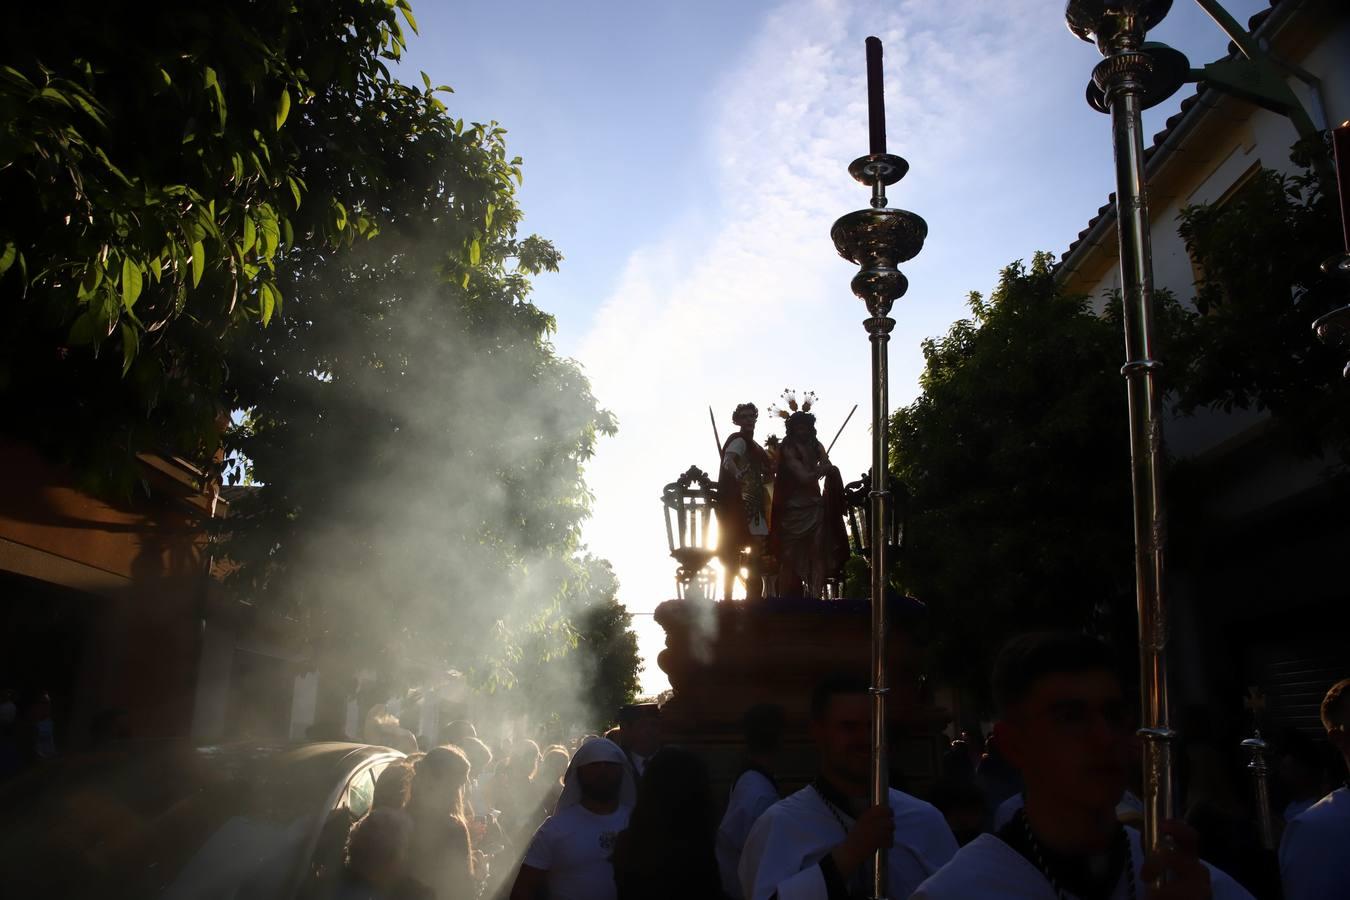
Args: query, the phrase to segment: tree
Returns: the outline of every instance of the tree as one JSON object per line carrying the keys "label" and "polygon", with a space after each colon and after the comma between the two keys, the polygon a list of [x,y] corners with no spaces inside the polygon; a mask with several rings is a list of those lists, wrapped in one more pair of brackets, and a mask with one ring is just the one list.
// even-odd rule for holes
{"label": "tree", "polygon": [[631,625],[632,616],[617,599],[618,583],[608,562],[587,557],[581,562],[586,579],[564,595],[557,613],[574,639],[560,649],[544,634],[536,634],[524,648],[513,688],[508,693],[511,705],[534,721],[562,736],[579,727],[597,733],[614,724],[618,709],[637,698],[642,661]]}
{"label": "tree", "polygon": [[[1309,326],[1321,315],[1348,302],[1343,285],[1320,272],[1320,263],[1338,250],[1339,215],[1333,198],[1323,193],[1319,179],[1307,169],[1291,176],[1262,168],[1227,201],[1217,205],[1196,205],[1183,209],[1180,232],[1200,272],[1196,305],[1201,314],[1175,355],[1187,368],[1177,406],[1186,414],[1205,407],[1268,410],[1281,438],[1306,454],[1331,450],[1343,459],[1350,446],[1350,382],[1340,376],[1346,352],[1320,344]],[[1293,159],[1307,166],[1308,153],[1296,146]]]}
{"label": "tree", "polygon": [[485,685],[510,684],[509,660],[533,633],[565,645],[570,635],[556,613],[561,598],[586,576],[576,537],[590,504],[581,471],[597,437],[614,429],[577,365],[553,353],[552,318],[528,301],[531,277],[556,268],[562,256],[546,240],[518,234],[520,160],[507,155],[503,128],[454,118],[441,98],[450,88],[401,84],[387,69],[405,47],[401,21],[416,29],[407,0],[236,0],[198,12],[167,3],[58,3],[8,13],[0,89],[0,289],[14,318],[0,338],[0,389],[13,431],[74,463],[87,484],[103,492],[133,493],[137,451],[172,452],[211,468],[229,453],[227,469],[260,488],[236,506],[220,538],[236,568],[230,582],[254,607],[294,618],[320,657],[404,670],[460,663]]}
{"label": "tree", "polygon": [[1019,261],[1005,268],[990,298],[970,294],[971,318],[956,322],[944,338],[925,340],[921,396],[893,415],[892,474],[909,494],[906,544],[896,573],[901,587],[929,605],[940,665],[957,684],[985,693],[985,663],[1010,633],[1039,625],[1092,626],[1107,630],[1130,627],[1131,504],[1125,390],[1119,371],[1121,344],[1118,305],[1097,314],[1086,297],[1066,295],[1053,280],[1051,255],[1037,253],[1029,268]]}
{"label": "tree", "polygon": [[316,178],[337,186],[374,223],[366,240],[290,247],[280,255],[276,275],[288,302],[267,329],[240,330],[227,349],[233,406],[248,413],[227,435],[227,447],[242,455],[244,474],[263,485],[227,524],[225,552],[240,566],[232,581],[248,598],[297,620],[321,656],[348,654],[393,664],[408,659],[465,668],[483,686],[509,686],[523,640],[542,629],[559,642],[568,638],[555,611],[570,584],[589,577],[575,555],[580,524],[590,510],[582,469],[598,437],[614,430],[576,363],[557,356],[548,340],[554,320],[529,302],[530,277],[556,268],[562,256],[545,240],[516,233],[521,214],[514,198],[519,162],[507,156],[503,128],[451,118],[433,92],[379,79],[338,155],[320,147],[303,165]]}
{"label": "tree", "polygon": [[172,452],[206,465],[213,457],[226,413],[224,344],[234,333],[268,325],[283,301],[276,266],[288,248],[325,246],[371,233],[374,223],[348,189],[353,181],[397,175],[371,170],[372,161],[344,139],[379,112],[392,80],[384,62],[398,57],[405,43],[400,19],[414,25],[406,0],[237,0],[197,8],[166,1],[56,2],[7,8],[0,43],[0,292],[7,319],[0,338],[0,393],[7,411],[5,427],[73,464],[84,483],[104,493],[132,493],[137,451]]}

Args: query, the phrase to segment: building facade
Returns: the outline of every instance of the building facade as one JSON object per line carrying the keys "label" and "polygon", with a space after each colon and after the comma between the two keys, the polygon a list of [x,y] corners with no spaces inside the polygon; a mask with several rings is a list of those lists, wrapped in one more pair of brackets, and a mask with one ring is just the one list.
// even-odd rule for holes
{"label": "building facade", "polygon": [[[1335,564],[1350,533],[1344,522],[1344,491],[1332,477],[1337,460],[1297,453],[1271,437],[1268,414],[1252,410],[1203,411],[1191,416],[1170,416],[1165,434],[1170,457],[1196,464],[1189,469],[1203,474],[1202,533],[1171,536],[1186,552],[1172,555],[1169,582],[1173,611],[1174,691],[1183,716],[1209,721],[1195,727],[1242,728],[1244,691],[1251,685],[1263,689],[1269,698],[1269,725],[1318,729],[1316,705],[1327,686],[1350,673],[1350,591]],[[1155,286],[1188,303],[1199,275],[1178,230],[1183,207],[1224,202],[1261,168],[1291,173],[1290,149],[1299,137],[1289,118],[1202,84],[1155,137],[1146,164]],[[1333,0],[1277,0],[1249,23],[1254,37],[1282,63],[1287,82],[1319,129],[1350,119],[1350,8]],[[1064,256],[1055,276],[1065,289],[1100,299],[1120,286],[1114,205],[1103,206]],[[1103,128],[1103,166],[1110,151]]]}

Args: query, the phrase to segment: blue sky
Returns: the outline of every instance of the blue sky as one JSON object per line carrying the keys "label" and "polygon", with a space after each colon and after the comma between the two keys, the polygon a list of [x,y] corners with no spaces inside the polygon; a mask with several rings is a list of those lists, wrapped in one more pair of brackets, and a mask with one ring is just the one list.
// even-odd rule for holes
{"label": "blue sky", "polygon": [[[853,268],[835,256],[828,234],[834,218],[866,204],[866,194],[846,175],[847,162],[866,151],[863,38],[874,33],[885,42],[889,143],[912,164],[909,176],[891,191],[891,203],[922,214],[931,229],[925,251],[903,268],[912,286],[892,313],[898,324],[891,343],[893,406],[913,399],[922,365],[919,342],[966,314],[966,293],[991,288],[1002,265],[1042,249],[1061,253],[1113,189],[1108,119],[1085,106],[1083,90],[1098,54],[1067,31],[1055,0],[913,0],[887,3],[826,0],[559,3],[524,0],[511,4],[414,0],[420,31],[404,63],[414,83],[418,69],[455,88],[450,109],[468,120],[502,122],[512,151],[523,157],[525,228],[554,240],[566,257],[562,272],[537,280],[535,302],[558,317],[557,348],[582,362],[602,404],[617,412],[621,434],[603,445],[587,472],[597,503],[585,536],[593,551],[612,560],[622,582],[621,597],[634,613],[647,613],[674,592],[658,498],[661,486],[692,464],[717,465],[706,409],[713,404],[725,436],[734,403],[752,399],[763,411],[786,386],[818,392],[820,429],[831,434],[853,403],[867,403],[867,349],[862,306],[847,289]],[[1223,54],[1227,39],[1196,6],[1183,0],[1150,36],[1184,51],[1196,67]],[[848,481],[867,468],[865,413],[861,408],[833,454]],[[655,660],[664,638],[647,615],[635,620],[647,666],[642,683],[651,692],[666,686]],[[1145,115],[1150,136],[1190,90]],[[1227,0],[1227,8],[1243,22],[1263,0]]]}

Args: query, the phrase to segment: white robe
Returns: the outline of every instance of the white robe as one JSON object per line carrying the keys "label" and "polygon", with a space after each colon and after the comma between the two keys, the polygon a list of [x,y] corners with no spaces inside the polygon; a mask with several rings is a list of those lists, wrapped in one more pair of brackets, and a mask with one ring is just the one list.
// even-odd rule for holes
{"label": "white robe", "polygon": [[[1056,895],[1048,880],[1032,863],[994,834],[982,834],[959,851],[951,861],[919,887],[909,900],[978,900],[996,896],[1002,900],[1056,900]],[[1211,872],[1212,900],[1255,900],[1246,890],[1225,873],[1207,864]],[[1144,886],[1139,875],[1144,856],[1139,831],[1126,827],[1131,843],[1131,859],[1139,898],[1144,896]],[[1127,880],[1123,874],[1111,900],[1124,900],[1129,896]]]}
{"label": "white robe", "polygon": [[[778,900],[827,900],[827,886],[818,862],[846,837],[845,825],[852,827],[854,821],[845,815],[842,824],[813,787],[808,786],[769,808],[752,827],[742,855],[739,870],[742,891],[746,900],[767,900],[777,892]],[[895,816],[895,841],[888,857],[891,896],[902,898],[954,856],[958,848],[944,816],[932,805],[892,788],[889,801]]]}
{"label": "white robe", "polygon": [[1350,788],[1342,787],[1332,792],[1308,809],[1288,822],[1279,849],[1280,870],[1286,900],[1343,900],[1350,897]]}
{"label": "white robe", "polygon": [[741,854],[752,826],[765,811],[781,799],[772,781],[761,772],[752,769],[744,772],[735,782],[726,811],[719,826],[716,839],[716,853],[724,891],[731,900],[742,900],[738,871]]}

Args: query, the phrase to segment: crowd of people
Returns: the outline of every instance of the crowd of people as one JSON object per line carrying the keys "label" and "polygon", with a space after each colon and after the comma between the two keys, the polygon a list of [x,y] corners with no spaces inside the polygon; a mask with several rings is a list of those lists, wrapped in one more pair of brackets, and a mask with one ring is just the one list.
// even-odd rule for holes
{"label": "crowd of people", "polygon": [[[972,732],[953,743],[930,803],[892,787],[887,804],[867,805],[871,761],[870,700],[866,682],[844,674],[821,680],[810,697],[810,731],[817,755],[816,778],[784,797],[775,774],[786,725],[782,708],[760,705],[745,713],[744,764],[726,799],[715,795],[708,765],[696,752],[661,744],[655,705],[626,708],[615,731],[542,750],[531,741],[515,741],[497,761],[467,723],[455,723],[448,743],[389,767],[379,776],[373,809],[350,828],[342,899],[516,900],[824,900],[871,895],[871,864],[877,850],[886,849],[888,897],[939,900],[986,897],[1185,900],[1189,898],[1319,900],[1350,897],[1350,787],[1327,788],[1313,742],[1289,741],[1277,765],[1289,787],[1278,857],[1269,853],[1272,877],[1264,881],[1257,860],[1233,856],[1228,825],[1219,826],[1202,754],[1189,760],[1183,820],[1164,823],[1165,847],[1148,853],[1141,843],[1140,771],[1132,708],[1111,652],[1094,638],[1040,632],[1013,640],[997,658],[992,678],[998,719],[988,737]],[[1320,707],[1328,744],[1343,759],[1350,759],[1350,683],[1333,685]]]}

